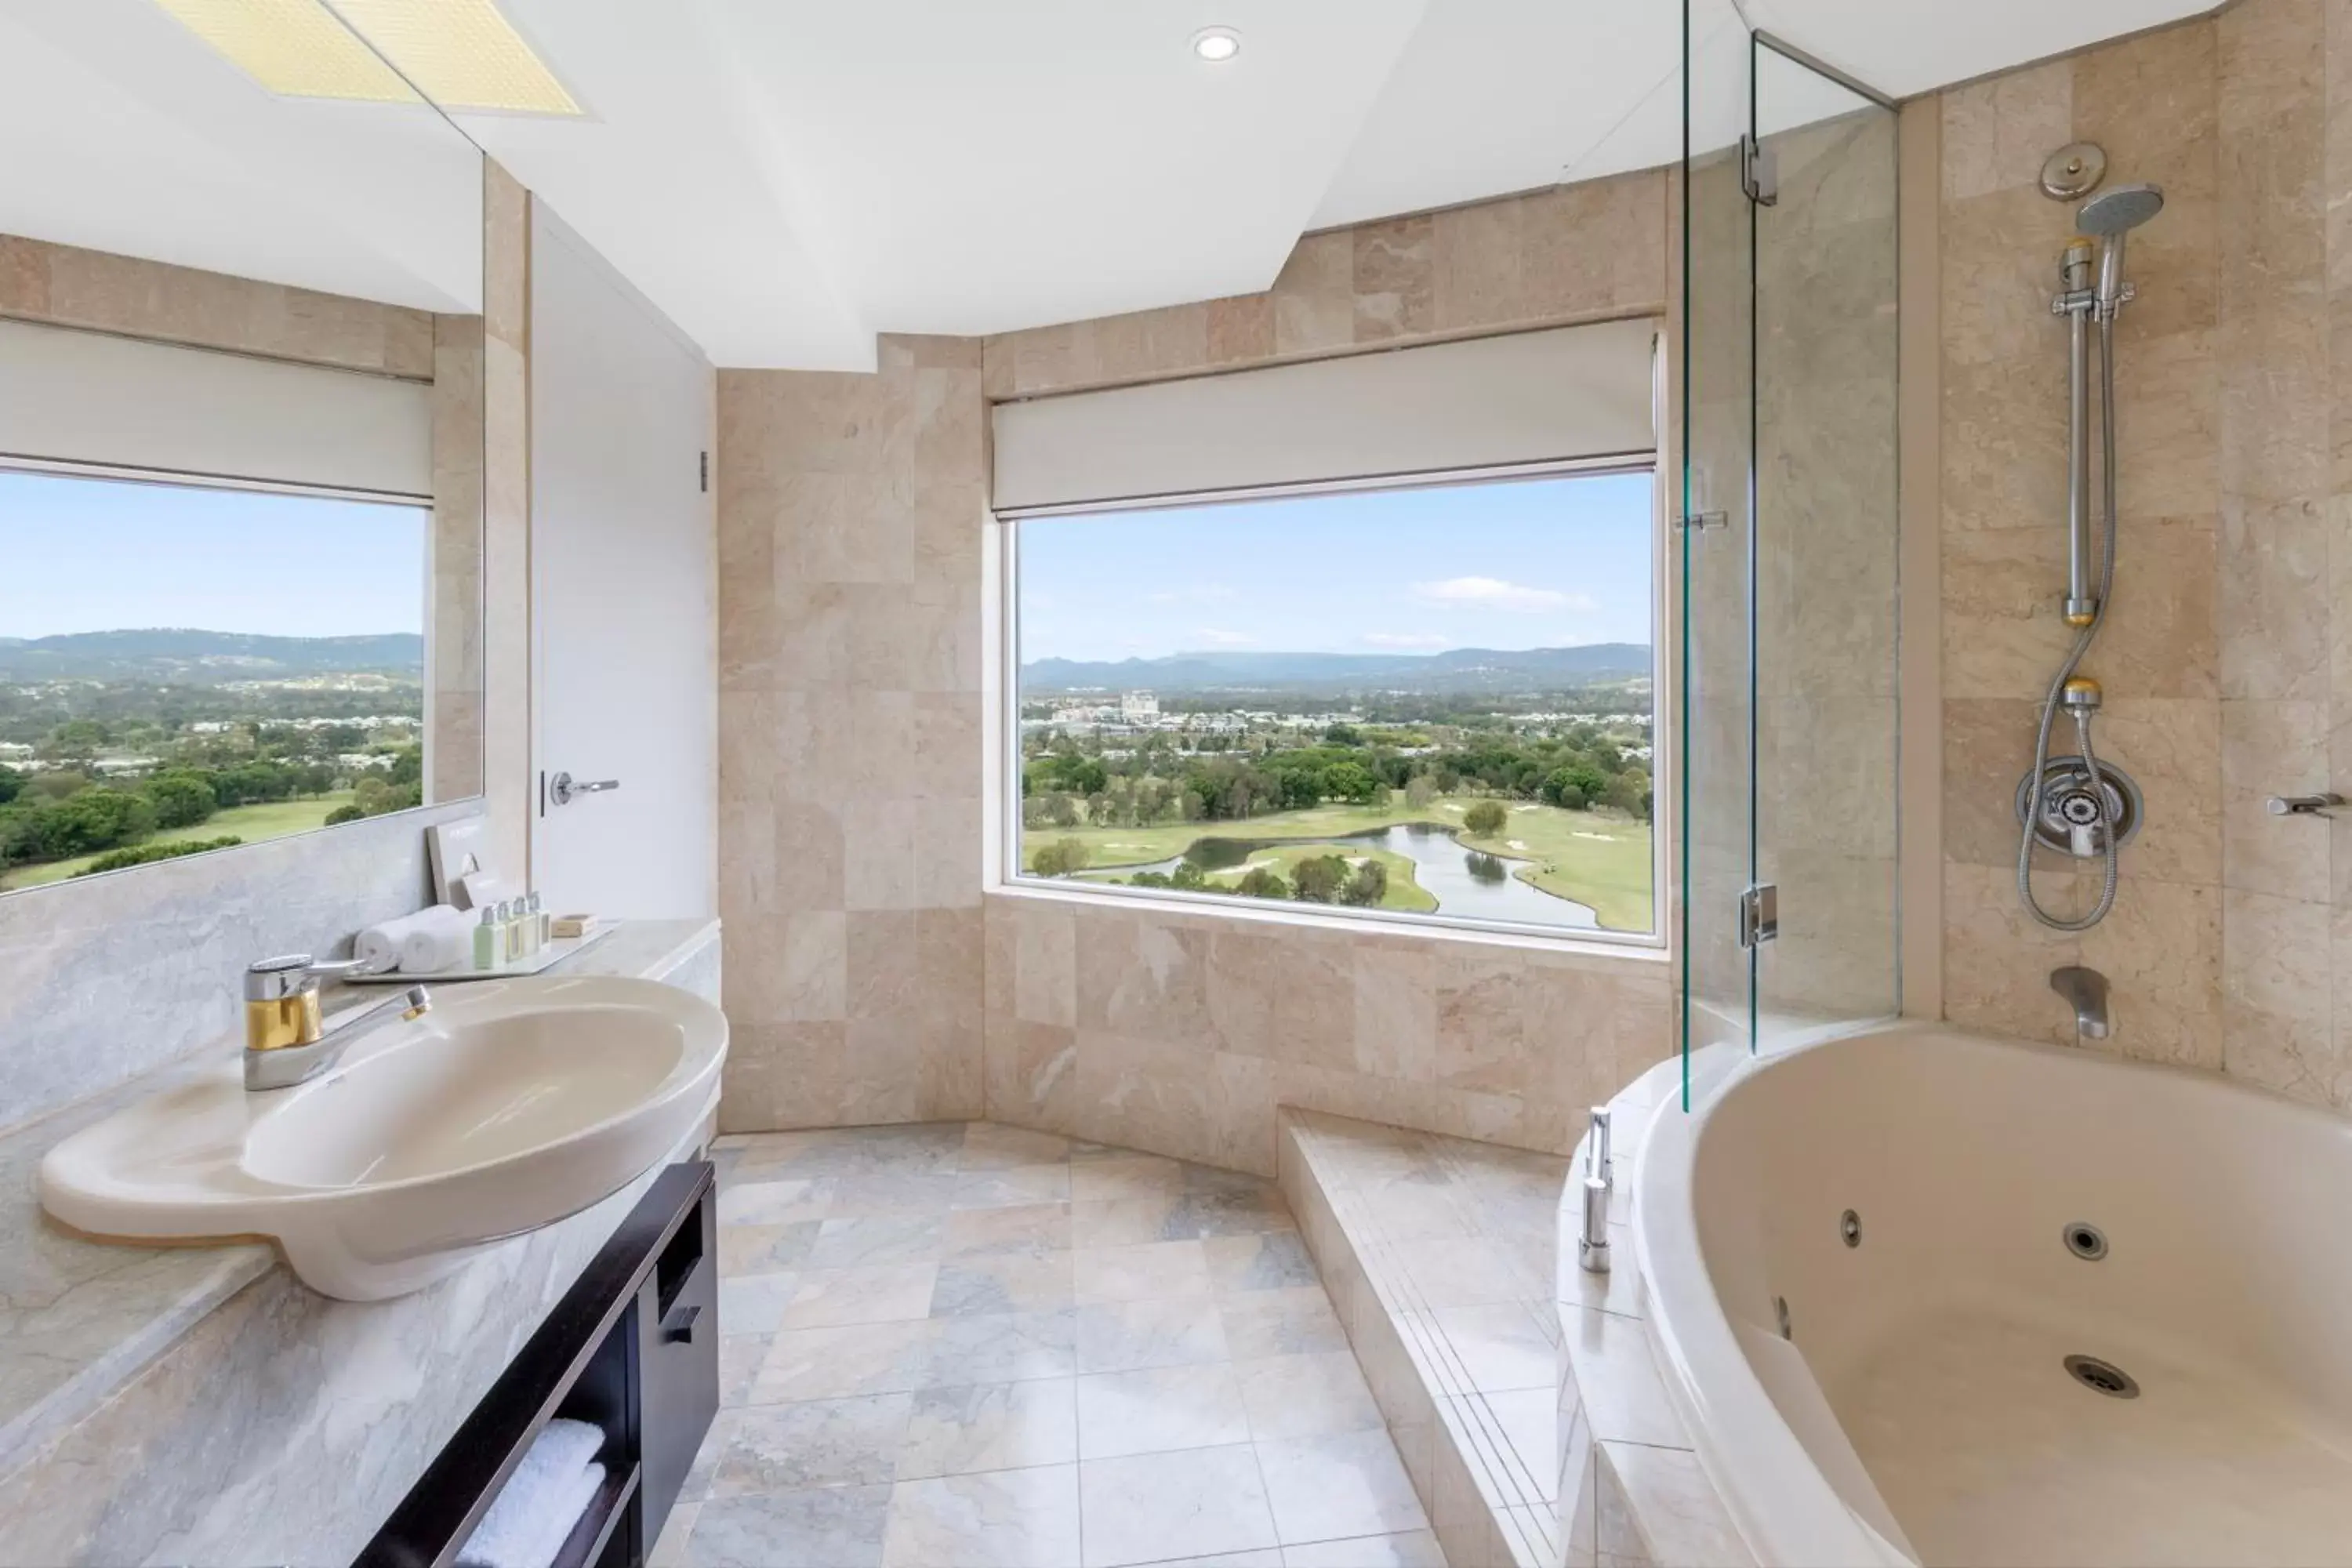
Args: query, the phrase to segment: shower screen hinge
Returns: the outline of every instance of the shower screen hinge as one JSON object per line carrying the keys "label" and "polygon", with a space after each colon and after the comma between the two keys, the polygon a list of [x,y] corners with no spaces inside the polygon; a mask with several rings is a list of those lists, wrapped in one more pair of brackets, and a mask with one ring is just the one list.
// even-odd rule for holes
{"label": "shower screen hinge", "polygon": [[1678,526],[1686,532],[1702,533],[1707,531],[1728,528],[1728,515],[1722,510],[1688,514],[1677,520]]}
{"label": "shower screen hinge", "polygon": [[1738,943],[1742,949],[1751,949],[1776,939],[1778,934],[1777,886],[1773,884],[1759,884],[1745,889],[1738,897]]}
{"label": "shower screen hinge", "polygon": [[1753,134],[1742,134],[1740,142],[1741,186],[1751,202],[1763,206],[1776,205],[1778,197],[1777,161],[1771,149],[1764,147]]}

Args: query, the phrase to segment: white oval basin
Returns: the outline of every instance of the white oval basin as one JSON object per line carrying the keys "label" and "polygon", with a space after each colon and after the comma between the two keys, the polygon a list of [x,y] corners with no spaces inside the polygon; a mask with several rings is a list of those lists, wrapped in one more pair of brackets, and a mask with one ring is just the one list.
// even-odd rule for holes
{"label": "white oval basin", "polygon": [[715,1105],[729,1032],[723,1013],[694,994],[653,981],[585,977],[473,983],[436,990],[433,1011],[412,1022],[390,1022],[355,1041],[335,1067],[292,1089],[247,1093],[236,1060],[200,1082],[143,1101],[60,1142],[43,1160],[43,1205],[60,1221],[92,1235],[152,1240],[262,1235],[276,1239],[299,1278],[328,1295],[373,1300],[410,1292],[448,1273],[486,1243],[562,1219],[602,1200],[674,1152]]}

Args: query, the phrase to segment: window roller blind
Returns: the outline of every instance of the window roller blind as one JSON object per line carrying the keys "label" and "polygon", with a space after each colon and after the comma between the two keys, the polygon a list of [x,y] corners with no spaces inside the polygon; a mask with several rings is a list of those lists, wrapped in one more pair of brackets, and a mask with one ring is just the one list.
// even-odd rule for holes
{"label": "window roller blind", "polygon": [[422,383],[0,320],[0,456],[419,497],[433,495],[431,387]]}
{"label": "window roller blind", "polygon": [[1108,503],[1140,499],[1654,452],[1653,321],[1644,319],[1479,339],[999,405],[993,411],[993,504],[1001,510]]}

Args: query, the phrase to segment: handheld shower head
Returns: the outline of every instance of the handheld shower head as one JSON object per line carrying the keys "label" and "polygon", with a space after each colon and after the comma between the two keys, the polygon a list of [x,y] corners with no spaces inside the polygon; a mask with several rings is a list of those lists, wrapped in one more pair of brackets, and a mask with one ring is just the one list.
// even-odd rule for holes
{"label": "handheld shower head", "polygon": [[2156,216],[2164,205],[2164,195],[2158,185],[2142,183],[2116,187],[2084,203],[2076,214],[2076,227],[2080,233],[2099,237],[2117,237]]}
{"label": "handheld shower head", "polygon": [[2085,202],[2076,214],[2076,225],[2080,233],[2103,238],[2096,295],[2102,314],[2111,316],[2122,303],[2124,285],[2122,271],[2126,233],[2155,217],[2164,205],[2164,195],[2159,186],[2144,183],[2116,187]]}

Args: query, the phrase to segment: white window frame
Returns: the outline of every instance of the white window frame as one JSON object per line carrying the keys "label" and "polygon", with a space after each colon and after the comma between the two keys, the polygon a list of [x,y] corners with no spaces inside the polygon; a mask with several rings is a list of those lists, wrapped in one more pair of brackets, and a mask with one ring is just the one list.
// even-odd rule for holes
{"label": "white window frame", "polygon": [[[1354,929],[1390,929],[1529,941],[1548,945],[1665,952],[1669,945],[1669,847],[1673,840],[1675,769],[1667,682],[1670,601],[1663,463],[1657,452],[1313,483],[992,510],[995,680],[1000,700],[990,731],[999,810],[995,814],[991,891],[1025,896],[1045,896],[1132,909],[1160,907],[1192,914],[1297,921]],[[1019,524],[1029,520],[1210,506],[1364,492],[1461,488],[1468,485],[1645,472],[1651,479],[1651,625],[1653,839],[1651,931],[1629,932],[1443,914],[1245,900],[1232,895],[1098,885],[1028,874],[1023,868]]]}

